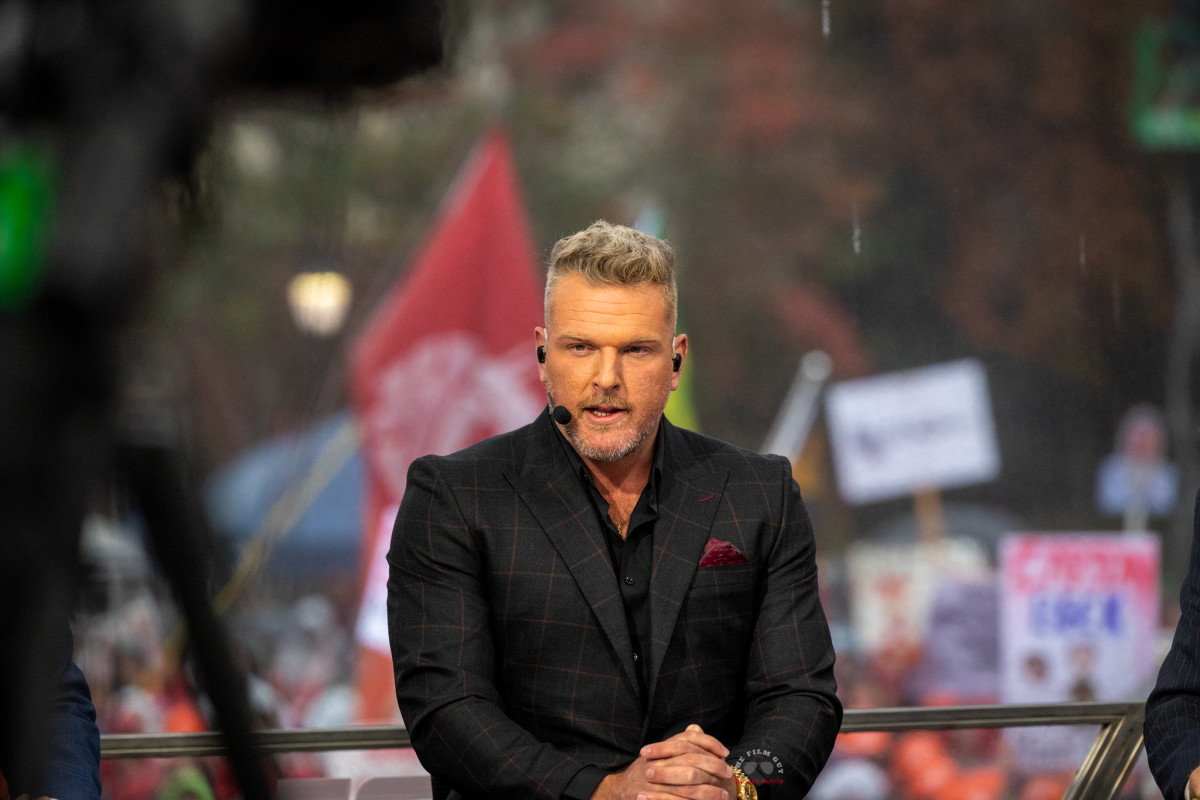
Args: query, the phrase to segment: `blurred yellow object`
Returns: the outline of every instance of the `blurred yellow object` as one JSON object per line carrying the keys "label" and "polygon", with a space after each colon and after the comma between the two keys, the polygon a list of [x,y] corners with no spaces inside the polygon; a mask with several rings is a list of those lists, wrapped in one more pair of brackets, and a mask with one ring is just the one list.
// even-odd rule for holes
{"label": "blurred yellow object", "polygon": [[810,498],[823,494],[825,490],[824,465],[826,464],[827,442],[822,432],[814,430],[808,438],[800,454],[794,456],[792,461],[793,467],[792,473],[804,496]]}
{"label": "blurred yellow object", "polygon": [[352,288],[348,279],[337,271],[299,273],[290,280],[287,289],[288,302],[295,322],[302,331],[320,336],[329,336],[338,331],[345,319],[352,295]]}

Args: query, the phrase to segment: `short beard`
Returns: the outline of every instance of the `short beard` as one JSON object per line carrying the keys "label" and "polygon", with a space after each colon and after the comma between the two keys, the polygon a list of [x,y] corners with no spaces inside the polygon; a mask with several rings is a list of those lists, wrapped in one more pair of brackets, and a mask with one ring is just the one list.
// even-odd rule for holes
{"label": "short beard", "polygon": [[[655,435],[659,426],[659,420],[653,417],[643,421],[642,426],[634,429],[626,440],[604,449],[591,445],[585,441],[580,429],[580,422],[573,412],[572,420],[564,426],[564,432],[568,440],[579,454],[586,459],[597,462],[617,462],[633,454]],[[547,384],[547,396],[551,411],[556,405],[551,387]],[[602,398],[596,405],[606,404],[606,398]],[[633,408],[629,408],[631,418],[635,417]]]}

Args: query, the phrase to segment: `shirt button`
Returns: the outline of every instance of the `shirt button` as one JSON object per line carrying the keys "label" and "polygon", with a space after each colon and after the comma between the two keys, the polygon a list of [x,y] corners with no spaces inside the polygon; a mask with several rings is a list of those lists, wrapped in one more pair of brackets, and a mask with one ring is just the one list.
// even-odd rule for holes
{"label": "shirt button", "polygon": [[625,579],[625,583],[628,585],[633,585],[635,581],[633,577],[631,576],[626,576]]}
{"label": "shirt button", "polygon": [[633,659],[635,662],[639,660],[639,656],[638,653],[634,652],[633,655]]}

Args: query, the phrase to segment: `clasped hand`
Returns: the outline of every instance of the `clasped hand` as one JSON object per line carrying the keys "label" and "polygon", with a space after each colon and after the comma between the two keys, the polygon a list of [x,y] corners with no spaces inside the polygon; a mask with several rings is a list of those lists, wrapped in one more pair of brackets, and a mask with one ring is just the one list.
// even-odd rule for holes
{"label": "clasped hand", "polygon": [[704,733],[700,726],[693,724],[680,733],[664,741],[647,745],[642,748],[640,756],[623,771],[607,776],[599,785],[591,800],[670,800],[674,798],[690,798],[694,800],[727,800],[737,794],[731,767],[724,761],[730,752],[720,741]]}

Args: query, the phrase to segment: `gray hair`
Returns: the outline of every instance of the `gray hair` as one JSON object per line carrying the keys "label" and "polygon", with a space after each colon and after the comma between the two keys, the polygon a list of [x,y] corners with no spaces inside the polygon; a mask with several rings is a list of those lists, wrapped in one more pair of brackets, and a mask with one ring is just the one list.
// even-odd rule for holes
{"label": "gray hair", "polygon": [[579,273],[593,286],[606,285],[635,286],[648,284],[660,288],[667,302],[668,317],[673,331],[677,317],[678,294],[674,264],[674,252],[667,242],[636,229],[599,220],[584,230],[561,239],[554,245],[549,259],[544,300],[544,312],[548,321],[553,292],[558,281],[567,274]]}

